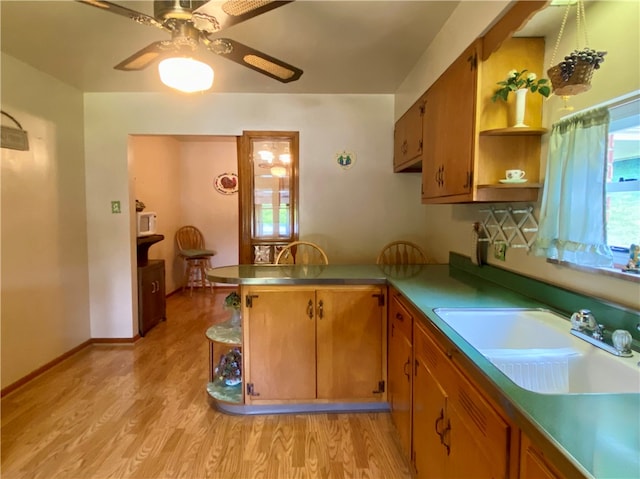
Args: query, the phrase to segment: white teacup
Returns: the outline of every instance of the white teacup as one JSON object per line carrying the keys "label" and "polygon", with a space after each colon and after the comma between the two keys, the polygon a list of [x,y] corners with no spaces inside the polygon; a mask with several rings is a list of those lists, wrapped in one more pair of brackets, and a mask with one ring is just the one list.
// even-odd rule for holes
{"label": "white teacup", "polygon": [[508,169],[510,170],[506,170],[506,179],[511,180],[517,180],[521,179],[525,176],[525,172],[524,170],[516,169]]}

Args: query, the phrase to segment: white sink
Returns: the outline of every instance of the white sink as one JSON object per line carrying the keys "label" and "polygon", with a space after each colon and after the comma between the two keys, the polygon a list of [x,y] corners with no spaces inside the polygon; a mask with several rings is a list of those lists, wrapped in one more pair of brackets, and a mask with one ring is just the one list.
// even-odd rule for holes
{"label": "white sink", "polygon": [[548,394],[623,393],[640,393],[640,379],[639,354],[634,352],[631,358],[617,357],[569,334],[571,327],[568,319],[547,310],[533,309],[488,309],[438,308],[433,311],[470,344],[494,364],[516,384],[531,391]]}

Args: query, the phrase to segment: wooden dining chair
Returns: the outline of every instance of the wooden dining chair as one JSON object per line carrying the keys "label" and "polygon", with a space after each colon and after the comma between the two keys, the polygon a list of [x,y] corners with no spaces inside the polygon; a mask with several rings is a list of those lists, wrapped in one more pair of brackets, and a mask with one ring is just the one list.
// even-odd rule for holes
{"label": "wooden dining chair", "polygon": [[[193,286],[199,282],[202,289],[206,288],[206,268],[210,267],[210,258],[215,255],[215,251],[209,250],[205,248],[204,238],[200,230],[194,226],[189,225],[181,227],[177,231],[175,237],[178,249],[178,254],[183,260],[185,264],[185,280],[182,287],[183,292],[188,284],[190,288],[190,296],[192,296]],[[213,284],[209,283],[212,293],[213,291]]]}
{"label": "wooden dining chair", "polygon": [[287,244],[280,252],[276,258],[275,264],[317,264],[324,265],[328,264],[328,260],[327,256],[320,246],[312,242],[298,241],[294,241],[294,242]]}
{"label": "wooden dining chair", "polygon": [[380,252],[377,259],[377,264],[425,264],[429,263],[427,256],[420,246],[412,242],[399,240],[391,242],[384,246]]}

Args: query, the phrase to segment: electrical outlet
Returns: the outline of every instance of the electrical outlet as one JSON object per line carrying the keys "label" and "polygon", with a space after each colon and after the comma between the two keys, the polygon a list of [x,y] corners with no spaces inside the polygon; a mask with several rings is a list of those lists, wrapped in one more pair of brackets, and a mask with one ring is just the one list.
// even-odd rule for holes
{"label": "electrical outlet", "polygon": [[506,243],[495,243],[494,246],[494,258],[501,261],[505,261],[506,251],[507,247]]}
{"label": "electrical outlet", "polygon": [[121,208],[120,201],[111,201],[111,210],[112,214],[120,214],[121,212]]}

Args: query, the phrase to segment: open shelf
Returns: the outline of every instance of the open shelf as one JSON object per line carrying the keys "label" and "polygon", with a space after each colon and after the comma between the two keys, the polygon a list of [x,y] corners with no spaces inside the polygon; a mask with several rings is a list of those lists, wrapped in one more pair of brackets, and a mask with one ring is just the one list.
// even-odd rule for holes
{"label": "open shelf", "polygon": [[207,387],[207,391],[210,396],[218,401],[223,401],[225,402],[243,404],[242,383],[236,384],[238,385],[228,386],[219,380],[215,380],[212,382],[208,382]]}
{"label": "open shelf", "polygon": [[540,136],[546,133],[548,130],[544,128],[516,127],[511,127],[505,128],[492,129],[480,131],[480,136]]}
{"label": "open shelf", "polygon": [[241,345],[242,338],[241,327],[237,325],[232,325],[230,318],[229,320],[212,326],[206,331],[206,335],[209,340],[230,345]]}

